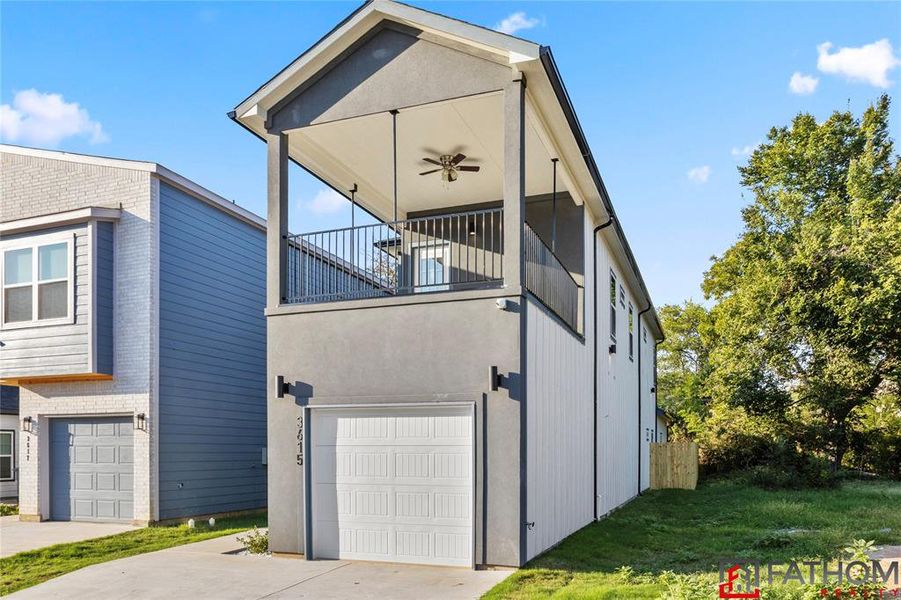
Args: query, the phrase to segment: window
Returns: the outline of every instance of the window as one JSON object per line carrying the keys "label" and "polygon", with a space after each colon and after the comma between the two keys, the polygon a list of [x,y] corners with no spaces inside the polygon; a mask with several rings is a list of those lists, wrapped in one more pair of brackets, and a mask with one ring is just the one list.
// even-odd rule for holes
{"label": "window", "polygon": [[619,291],[619,300],[622,307],[625,308],[626,304],[625,299],[625,294],[624,287],[620,284]]}
{"label": "window", "polygon": [[631,303],[629,303],[628,310],[628,322],[629,344],[629,356],[630,360],[634,360],[634,319],[633,315],[634,311]]}
{"label": "window", "polygon": [[0,433],[0,481],[11,481],[15,479],[14,466],[14,432],[10,430],[2,430]]}
{"label": "window", "polygon": [[72,234],[67,234],[10,242],[3,245],[2,276],[2,325],[7,328],[71,322],[73,309],[72,278],[73,274],[72,259]]}
{"label": "window", "polygon": [[445,258],[449,253],[449,245],[444,244],[438,245],[425,245],[413,248],[414,272],[414,285],[422,291],[434,291],[447,290],[450,278],[449,263]]}
{"label": "window", "polygon": [[642,332],[643,342],[646,343],[647,343],[647,329],[645,328]]}
{"label": "window", "polygon": [[611,269],[610,276],[610,338],[614,343],[616,340],[616,296],[617,282],[615,276]]}

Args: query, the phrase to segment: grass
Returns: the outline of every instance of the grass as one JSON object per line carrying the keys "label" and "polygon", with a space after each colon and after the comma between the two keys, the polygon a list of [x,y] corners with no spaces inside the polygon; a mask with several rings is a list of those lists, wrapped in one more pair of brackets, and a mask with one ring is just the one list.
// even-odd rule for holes
{"label": "grass", "polygon": [[[852,538],[874,539],[878,545],[901,544],[901,482],[847,482],[838,490],[765,491],[730,480],[715,480],[701,484],[696,491],[662,490],[649,492],[603,520],[579,530],[554,549],[530,562],[486,594],[487,599],[552,598],[556,599],[659,598],[672,577],[664,572],[696,574],[705,582],[716,576],[720,558],[739,558],[773,562],[836,557]],[[710,598],[717,596],[711,586]]]}
{"label": "grass", "polygon": [[90,565],[241,532],[255,526],[266,527],[266,516],[264,512],[253,515],[218,519],[215,528],[210,528],[204,521],[191,530],[185,525],[153,526],[81,542],[62,544],[20,553],[0,559],[0,595],[6,595]]}

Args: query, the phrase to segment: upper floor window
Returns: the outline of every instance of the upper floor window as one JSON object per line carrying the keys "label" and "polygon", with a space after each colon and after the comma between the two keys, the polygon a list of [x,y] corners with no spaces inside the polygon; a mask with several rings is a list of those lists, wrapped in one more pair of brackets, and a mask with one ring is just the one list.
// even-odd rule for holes
{"label": "upper floor window", "polygon": [[619,291],[619,300],[622,307],[625,308],[626,304],[625,297],[625,292],[624,287],[620,284]]}
{"label": "upper floor window", "polygon": [[610,276],[610,336],[612,341],[616,342],[616,299],[617,281],[615,276],[611,269]]}
{"label": "upper floor window", "polygon": [[629,350],[629,356],[630,360],[634,360],[634,317],[633,313],[634,313],[633,307],[631,303],[629,303],[628,310],[628,328]]}
{"label": "upper floor window", "polygon": [[2,265],[2,324],[4,328],[71,323],[73,311],[73,246],[71,233],[5,242],[1,247],[3,256]]}
{"label": "upper floor window", "polygon": [[10,481],[15,480],[14,458],[15,452],[15,438],[14,431],[10,430],[4,430],[0,432],[0,481]]}

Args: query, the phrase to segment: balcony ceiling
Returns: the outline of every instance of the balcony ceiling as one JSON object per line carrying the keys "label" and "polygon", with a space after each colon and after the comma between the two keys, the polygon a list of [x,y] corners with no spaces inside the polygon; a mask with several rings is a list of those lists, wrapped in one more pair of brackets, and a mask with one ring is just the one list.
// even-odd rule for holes
{"label": "balcony ceiling", "polygon": [[[503,97],[500,92],[405,109],[397,115],[398,193],[398,215],[401,219],[409,212],[438,209],[501,200],[503,193]],[[392,119],[389,112],[311,126],[288,133],[293,156],[303,155],[305,164],[316,174],[340,190],[347,190],[355,183],[359,186],[358,201],[381,218],[390,219],[393,212]],[[531,121],[527,119],[526,136],[526,195],[550,193],[552,188],[552,168],[551,157]],[[462,164],[481,166],[480,173],[461,172],[457,181],[445,184],[438,173],[420,176],[420,172],[436,168],[421,158],[461,153],[468,157]],[[558,178],[558,190],[564,189]]]}

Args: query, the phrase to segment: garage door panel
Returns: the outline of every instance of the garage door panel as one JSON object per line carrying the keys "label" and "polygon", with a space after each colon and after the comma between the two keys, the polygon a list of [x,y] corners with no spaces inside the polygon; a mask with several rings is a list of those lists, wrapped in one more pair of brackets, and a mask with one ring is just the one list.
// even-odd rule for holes
{"label": "garage door panel", "polygon": [[50,492],[51,518],[61,520],[127,521],[133,518],[133,427],[130,417],[109,418],[55,418],[51,420]]}
{"label": "garage door panel", "polygon": [[469,408],[413,409],[315,410],[312,431],[313,459],[312,488],[314,553],[317,557],[391,561],[471,566],[472,528],[472,423]]}

